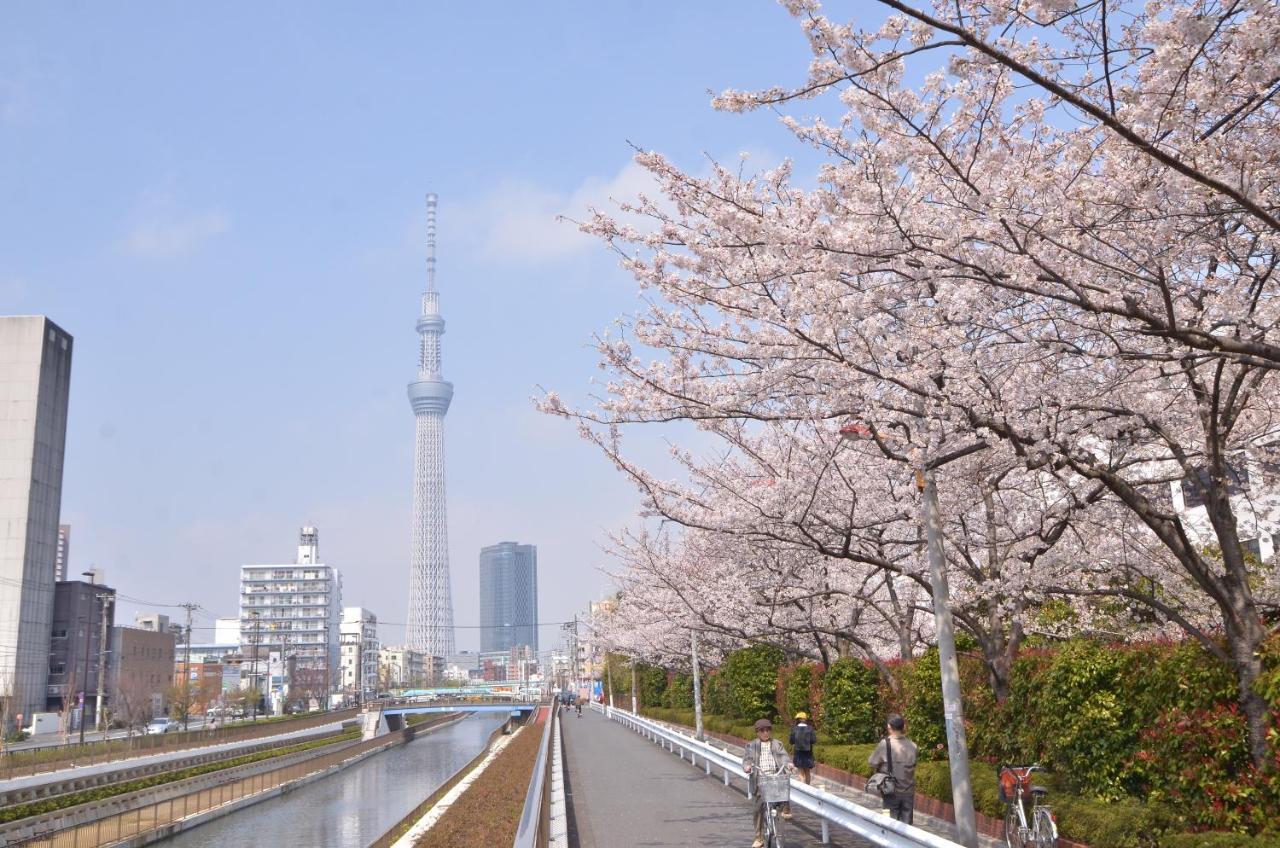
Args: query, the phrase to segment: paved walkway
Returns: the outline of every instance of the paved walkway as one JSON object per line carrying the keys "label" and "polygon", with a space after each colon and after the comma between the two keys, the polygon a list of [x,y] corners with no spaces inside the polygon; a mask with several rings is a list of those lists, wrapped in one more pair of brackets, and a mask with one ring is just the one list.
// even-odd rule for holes
{"label": "paved walkway", "polygon": [[71,766],[43,772],[31,776],[17,777],[0,781],[0,792],[8,792],[17,789],[57,782],[77,777],[91,775],[172,760],[199,754],[235,750],[274,741],[293,739],[302,739],[332,732],[341,728],[342,721],[335,722],[295,731],[216,745],[199,746],[137,757],[125,758],[82,766]]}
{"label": "paved walkway", "polygon": [[[579,718],[564,712],[561,723],[566,757],[570,823],[570,845],[579,848],[649,848],[683,846],[706,848],[749,848],[754,837],[750,806],[740,782],[727,789],[720,774],[709,775],[633,732],[589,709]],[[787,848],[809,848],[820,845],[818,820],[798,808],[785,833]],[[832,832],[831,845],[840,848],[864,848],[870,844],[849,834]]]}

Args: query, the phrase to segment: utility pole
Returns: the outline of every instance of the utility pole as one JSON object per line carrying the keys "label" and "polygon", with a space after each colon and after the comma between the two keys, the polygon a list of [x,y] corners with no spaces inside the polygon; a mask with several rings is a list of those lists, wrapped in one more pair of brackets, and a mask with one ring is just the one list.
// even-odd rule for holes
{"label": "utility pole", "polygon": [[259,654],[260,648],[260,632],[261,624],[259,612],[255,610],[251,613],[254,623],[254,641],[253,664],[251,677],[252,681],[252,719],[256,721],[260,696],[259,688],[260,684]]}
{"label": "utility pole", "polygon": [[[932,464],[923,450],[912,447],[909,451],[917,487],[922,496],[921,522],[924,527],[940,662],[940,669],[954,812],[959,843],[967,848],[977,848],[978,841],[966,731],[964,727],[961,688],[943,545],[943,532]],[[877,438],[901,441],[901,437],[874,432],[870,426],[862,423],[850,423],[840,428],[841,437],[848,439]],[[986,446],[976,442],[969,450],[951,456],[963,455]],[[917,413],[924,417],[923,401],[917,401]]]}
{"label": "utility pole", "polygon": [[631,702],[632,708],[631,710],[634,715],[638,715],[637,665],[636,657],[632,657],[630,662],[631,668]]}
{"label": "utility pole", "polygon": [[363,661],[364,639],[364,629],[365,619],[362,612],[360,619],[356,652],[357,656],[355,679],[357,690],[357,706],[363,708],[364,675]]}
{"label": "utility pole", "polygon": [[103,710],[104,704],[108,631],[108,618],[106,614],[107,606],[112,600],[112,596],[107,593],[97,593],[96,600],[101,604],[100,619],[100,628],[97,688],[95,710],[95,729],[101,731],[106,730]]}
{"label": "utility pole", "polygon": [[614,707],[614,695],[612,681],[612,667],[611,654],[606,651],[605,662],[605,670],[608,687],[609,705],[611,711]]}
{"label": "utility pole", "polygon": [[697,740],[704,741],[705,739],[701,693],[700,672],[697,648],[697,630],[691,630],[691,650],[695,720],[695,735]]}
{"label": "utility pole", "polygon": [[186,623],[185,628],[186,632],[184,665],[183,696],[184,703],[183,714],[183,726],[184,732],[188,730],[192,698],[191,693],[191,676],[190,661],[192,637],[192,617],[194,610],[198,608],[198,604],[189,602],[178,605],[186,611]]}
{"label": "utility pole", "polygon": [[959,671],[955,643],[954,624],[949,605],[949,586],[946,574],[941,525],[935,482],[931,472],[924,463],[918,479],[922,484],[924,520],[941,669],[944,711],[958,840],[965,848],[977,848],[978,842],[966,733],[964,725]]}
{"label": "utility pole", "polygon": [[[86,619],[85,632],[83,674],[80,695],[80,711],[79,744],[83,745],[85,741],[85,733],[89,670],[90,638],[93,624],[92,607]],[[92,571],[86,571],[81,575],[88,577],[91,585],[96,585],[96,573]]]}

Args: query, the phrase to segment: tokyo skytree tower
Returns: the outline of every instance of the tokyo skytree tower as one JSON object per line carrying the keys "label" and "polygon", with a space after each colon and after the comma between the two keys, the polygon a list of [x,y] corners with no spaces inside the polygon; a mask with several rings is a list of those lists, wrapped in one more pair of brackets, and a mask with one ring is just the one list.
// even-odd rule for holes
{"label": "tokyo skytree tower", "polygon": [[434,656],[446,656],[455,652],[448,544],[443,426],[453,393],[453,385],[442,378],[441,339],[446,325],[439,311],[439,296],[435,286],[435,263],[437,194],[427,194],[427,283],[416,328],[420,336],[419,378],[408,385],[408,394],[416,419],[415,461],[410,589],[406,639],[407,647]]}

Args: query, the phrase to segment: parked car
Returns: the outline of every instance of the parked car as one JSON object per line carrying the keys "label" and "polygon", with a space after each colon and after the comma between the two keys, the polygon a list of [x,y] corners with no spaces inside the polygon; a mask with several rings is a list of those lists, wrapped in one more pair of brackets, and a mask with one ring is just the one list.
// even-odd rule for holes
{"label": "parked car", "polygon": [[164,717],[154,719],[145,727],[145,735],[161,734],[179,730],[181,726],[177,721]]}

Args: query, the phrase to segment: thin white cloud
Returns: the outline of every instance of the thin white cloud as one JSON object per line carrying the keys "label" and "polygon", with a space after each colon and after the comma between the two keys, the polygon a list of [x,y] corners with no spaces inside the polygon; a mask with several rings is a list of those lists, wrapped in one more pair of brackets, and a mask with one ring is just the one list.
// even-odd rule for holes
{"label": "thin white cloud", "polygon": [[590,177],[571,192],[562,192],[524,180],[503,182],[489,193],[458,211],[468,231],[477,235],[477,248],[497,259],[522,263],[549,262],[600,248],[597,241],[581,233],[572,221],[585,219],[590,208],[612,208],[618,202],[634,200],[641,193],[654,195],[656,186],[649,173],[633,162],[629,162],[611,178]]}
{"label": "thin white cloud", "polygon": [[141,259],[165,259],[184,255],[192,252],[230,228],[230,217],[220,210],[181,210],[169,194],[153,194],[144,199],[141,208],[118,247],[125,253]]}

